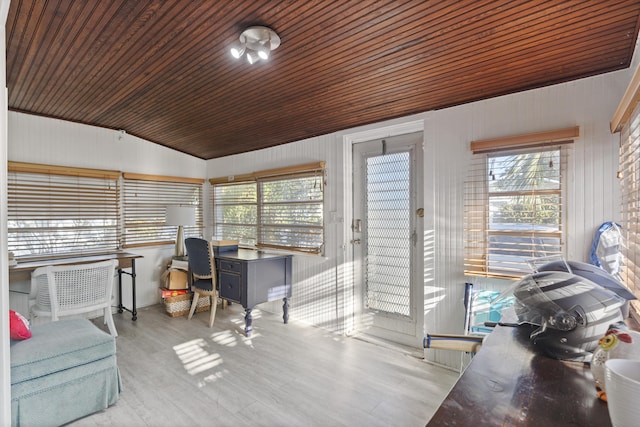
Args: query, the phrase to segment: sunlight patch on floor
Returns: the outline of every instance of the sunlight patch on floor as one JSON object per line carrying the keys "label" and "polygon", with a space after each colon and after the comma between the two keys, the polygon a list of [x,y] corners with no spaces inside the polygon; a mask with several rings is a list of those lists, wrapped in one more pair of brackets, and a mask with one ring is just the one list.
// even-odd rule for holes
{"label": "sunlight patch on floor", "polygon": [[173,347],[174,350],[181,361],[186,371],[191,375],[195,375],[218,366],[224,362],[218,353],[211,353],[205,348],[210,345],[203,339],[195,339]]}
{"label": "sunlight patch on floor", "polygon": [[211,336],[212,341],[217,344],[228,347],[235,347],[238,342],[237,337],[232,331],[226,330],[228,331],[223,331],[216,333]]}
{"label": "sunlight patch on floor", "polygon": [[223,363],[221,356],[216,353],[214,354],[210,354],[204,355],[199,359],[192,362],[184,365],[188,373],[192,375],[195,375],[213,368]]}
{"label": "sunlight patch on floor", "polygon": [[218,371],[205,377],[201,380],[198,383],[198,388],[202,388],[210,384],[214,383],[222,378],[224,375],[222,371]]}

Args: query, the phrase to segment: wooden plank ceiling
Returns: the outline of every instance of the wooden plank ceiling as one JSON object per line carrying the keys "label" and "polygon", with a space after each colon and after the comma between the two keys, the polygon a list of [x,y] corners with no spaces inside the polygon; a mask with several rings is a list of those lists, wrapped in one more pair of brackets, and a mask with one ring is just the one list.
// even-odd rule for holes
{"label": "wooden plank ceiling", "polygon": [[[12,110],[116,129],[206,160],[290,142],[388,119],[535,88],[626,68],[630,65],[639,26],[640,4],[639,0],[541,0],[397,1],[365,0],[352,1],[298,0],[282,1],[236,0],[168,1],[155,0],[12,0],[6,28],[9,106]],[[276,31],[283,42],[268,61],[252,65],[229,55],[229,47],[249,25],[267,25]]]}

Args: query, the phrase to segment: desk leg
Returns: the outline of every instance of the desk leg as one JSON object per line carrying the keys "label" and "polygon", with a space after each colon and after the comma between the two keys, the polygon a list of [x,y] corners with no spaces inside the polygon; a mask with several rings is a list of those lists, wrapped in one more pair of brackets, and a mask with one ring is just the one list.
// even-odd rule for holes
{"label": "desk leg", "polygon": [[123,313],[124,307],[123,309],[122,296],[122,276],[123,270],[120,268],[118,268],[118,301],[119,299],[118,308],[118,313]]}
{"label": "desk leg", "polygon": [[135,263],[135,259],[132,259],[131,271],[132,285],[132,319],[133,321],[137,320],[136,298],[136,278]]}
{"label": "desk leg", "polygon": [[252,328],[252,317],[251,313],[252,309],[250,308],[245,308],[245,334],[248,338],[249,337],[251,336]]}
{"label": "desk leg", "polygon": [[285,324],[289,323],[288,322],[289,317],[288,308],[289,310],[288,298],[284,297],[286,298],[283,298],[283,319]]}

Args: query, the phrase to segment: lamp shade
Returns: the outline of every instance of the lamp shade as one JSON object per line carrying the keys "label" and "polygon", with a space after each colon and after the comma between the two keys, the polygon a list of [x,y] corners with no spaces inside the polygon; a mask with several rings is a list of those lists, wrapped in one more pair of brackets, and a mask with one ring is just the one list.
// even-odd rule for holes
{"label": "lamp shade", "polygon": [[166,216],[165,221],[166,225],[188,226],[192,226],[196,225],[195,207],[191,206],[167,206],[166,211]]}

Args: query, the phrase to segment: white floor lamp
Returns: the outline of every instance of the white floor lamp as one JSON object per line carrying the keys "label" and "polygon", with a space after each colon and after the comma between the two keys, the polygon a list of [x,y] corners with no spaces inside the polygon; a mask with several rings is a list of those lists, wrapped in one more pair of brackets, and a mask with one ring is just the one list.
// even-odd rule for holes
{"label": "white floor lamp", "polygon": [[167,206],[166,211],[166,216],[165,221],[166,225],[178,226],[175,247],[175,257],[185,257],[184,233],[183,226],[192,226],[196,225],[195,211],[195,207],[191,206]]}

